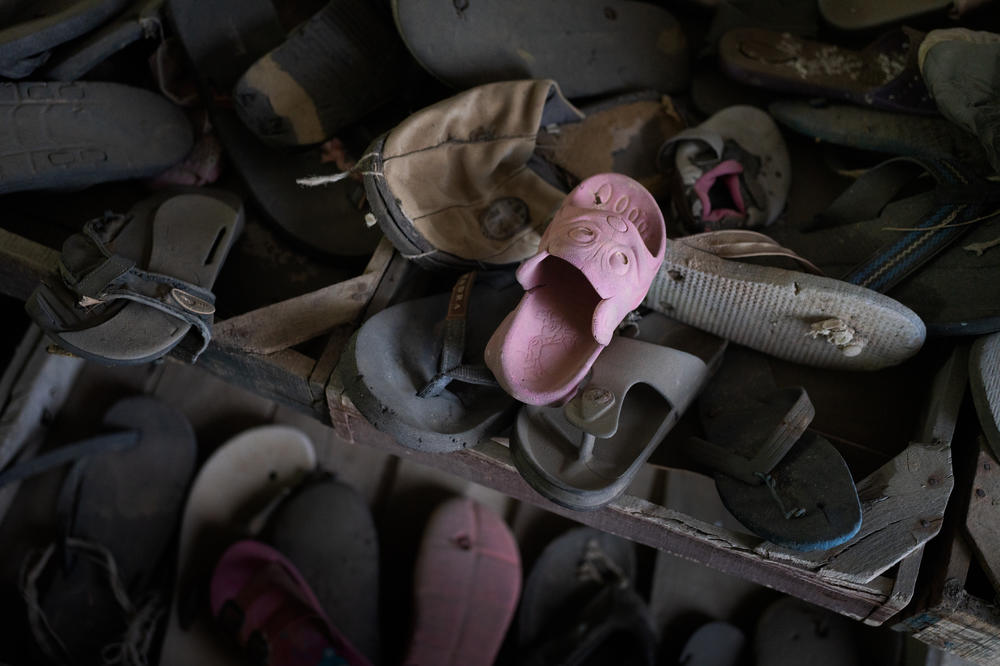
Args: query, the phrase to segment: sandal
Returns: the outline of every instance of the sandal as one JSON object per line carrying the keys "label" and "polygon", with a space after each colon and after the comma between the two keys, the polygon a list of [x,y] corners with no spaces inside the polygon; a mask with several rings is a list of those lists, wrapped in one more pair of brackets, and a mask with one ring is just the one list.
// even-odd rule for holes
{"label": "sandal", "polygon": [[[745,230],[725,230],[668,240],[664,261],[643,304],[679,321],[778,358],[819,367],[871,370],[897,364],[916,353],[922,346],[926,334],[924,324],[917,315],[893,299],[868,289],[814,274],[816,267],[761,234]],[[812,272],[796,271],[728,260],[748,256],[780,256],[796,259]]]}
{"label": "sandal", "polygon": [[515,309],[502,321],[487,346],[483,357],[502,387],[517,400],[532,405],[549,405],[570,398],[625,316],[640,304],[663,258],[666,239],[664,219],[652,195],[633,179],[617,174],[599,174],[584,181],[567,196],[540,240],[539,252],[519,266],[516,278],[527,291]]}
{"label": "sandal", "polygon": [[637,89],[653,89],[663,93],[678,92],[687,86],[689,71],[686,39],[680,24],[664,7],[626,0],[550,0],[544,4],[525,0],[505,3],[392,0],[392,6],[397,28],[412,55],[428,72],[455,89],[465,89],[490,82],[528,78],[548,78],[557,81],[568,98],[585,97]]}
{"label": "sandal", "polygon": [[301,574],[290,561],[270,546],[253,540],[243,540],[232,545],[221,556],[212,574],[210,598],[212,612],[222,627],[248,652],[253,663],[271,666],[287,666],[341,664],[352,666],[370,666],[370,662],[355,649],[326,618],[318,600]]}
{"label": "sandal", "polygon": [[144,178],[158,175],[184,159],[192,147],[193,135],[189,122],[181,110],[156,93],[119,84],[87,81],[74,83],[7,83],[0,87],[0,110],[8,120],[0,137],[1,163],[0,194],[19,191],[79,188],[110,181]]}
{"label": "sandal", "polygon": [[188,664],[238,665],[223,641],[219,641],[207,615],[200,612],[203,605],[207,606],[212,569],[228,546],[254,532],[261,513],[274,506],[276,500],[300,483],[316,466],[316,454],[309,439],[301,431],[285,426],[264,426],[245,431],[223,444],[203,464],[190,488],[181,522],[173,596],[158,662],[166,666]]}
{"label": "sandal", "polygon": [[331,173],[336,169],[335,164],[325,164],[319,147],[295,152],[280,152],[262,143],[238,117],[232,103],[232,89],[242,75],[255,61],[283,43],[287,36],[271,0],[167,0],[167,16],[200,81],[202,99],[209,111],[212,123],[230,161],[246,184],[265,216],[306,247],[330,255],[371,255],[381,236],[377,229],[366,227],[361,207],[363,188],[356,180],[344,180],[324,188],[302,188],[295,182],[299,179]]}
{"label": "sandal", "polygon": [[372,212],[387,237],[405,257],[430,270],[445,270],[508,267],[536,254],[543,227],[571,189],[582,180],[599,173],[616,172],[630,176],[658,194],[663,178],[656,166],[656,149],[682,126],[679,116],[658,97],[630,95],[587,108],[586,113],[567,102],[554,80],[527,80],[482,85],[421,110],[372,143],[359,163]]}
{"label": "sandal", "polygon": [[519,472],[538,493],[561,506],[579,510],[602,507],[624,492],[646,461],[696,397],[722,359],[726,341],[678,323],[654,312],[628,325],[639,330],[635,338],[616,336],[594,364],[592,375],[574,398],[562,408],[525,406],[520,410],[510,441],[512,459]]}
{"label": "sandal", "polygon": [[650,611],[635,589],[636,561],[634,545],[624,539],[586,527],[577,527],[563,534],[550,543],[539,557],[525,583],[519,611],[517,642],[519,656],[517,663],[527,666],[617,666],[621,664],[636,666],[653,666],[656,662],[657,639]]}
{"label": "sandal", "polygon": [[157,195],[138,204],[126,215],[109,213],[86,224],[82,233],[71,236],[64,244],[60,262],[61,283],[42,283],[25,303],[29,314],[58,344],[84,358],[111,365],[140,364],[160,358],[176,347],[182,358],[193,363],[209,344],[215,297],[210,290],[243,223],[242,203],[237,197],[221,191],[193,190],[179,193]]}
{"label": "sandal", "polygon": [[112,661],[115,650],[143,662],[150,656],[150,645],[165,607],[165,598],[155,587],[155,574],[174,535],[186,488],[195,466],[196,448],[193,430],[184,415],[148,396],[138,396],[117,401],[106,413],[102,422],[109,432],[60,448],[0,473],[0,485],[35,475],[57,466],[72,463],[59,491],[56,513],[60,524],[60,539],[43,550],[29,555],[22,566],[21,583],[35,645],[53,663]]}
{"label": "sandal", "polygon": [[852,102],[885,110],[936,115],[937,109],[921,78],[917,63],[917,51],[924,34],[907,28],[887,33],[861,51],[856,51],[772,31],[753,28],[739,28],[726,33],[719,42],[720,65],[732,78],[772,90]]}
{"label": "sandal", "polygon": [[517,542],[504,521],[490,509],[468,498],[454,498],[438,506],[429,519],[421,543],[414,574],[415,614],[414,628],[406,657],[402,663],[407,666],[489,666],[493,664],[516,609],[521,585],[521,565]]}
{"label": "sandal", "polygon": [[701,418],[707,440],[696,439],[687,451],[693,459],[714,471],[719,494],[727,508],[742,524],[756,534],[776,544],[798,551],[826,550],[850,540],[861,528],[862,516],[858,493],[849,469],[837,450],[824,438],[805,431],[816,412],[803,388],[775,389],[766,359],[751,352],[734,350],[699,399]]}
{"label": "sandal", "polygon": [[[894,158],[868,171],[832,203],[804,233],[788,229],[774,230],[773,238],[841,280],[887,294],[916,313],[925,322],[929,335],[980,335],[1000,330],[1000,253],[988,251],[1000,233],[1000,185],[978,177],[960,164],[949,160]],[[924,190],[912,195],[912,186],[922,186]]]}
{"label": "sandal", "polygon": [[523,293],[510,272],[467,273],[457,281],[450,295],[440,294],[399,304],[381,311],[366,321],[350,339],[334,371],[347,397],[373,426],[391,435],[405,447],[434,452],[452,451],[474,445],[481,439],[505,429],[513,418],[518,403],[500,388],[483,363],[483,349],[502,318]]}

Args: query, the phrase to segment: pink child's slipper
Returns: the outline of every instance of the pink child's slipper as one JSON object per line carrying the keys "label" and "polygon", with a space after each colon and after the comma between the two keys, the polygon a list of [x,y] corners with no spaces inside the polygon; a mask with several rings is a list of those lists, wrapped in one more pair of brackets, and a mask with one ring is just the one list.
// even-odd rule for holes
{"label": "pink child's slipper", "polygon": [[625,316],[642,302],[665,254],[666,233],[663,215],[651,194],[641,184],[621,174],[605,173],[587,178],[569,193],[540,240],[539,253],[521,264],[516,276],[526,291],[516,309],[505,318],[486,346],[485,361],[503,388],[521,402],[536,405],[555,404],[570,398]]}
{"label": "pink child's slipper", "polygon": [[211,579],[210,600],[213,614],[250,654],[254,663],[272,666],[322,666],[326,664],[346,664],[350,666],[370,666],[370,662],[355,649],[327,620],[316,597],[292,563],[270,546],[253,540],[244,540],[231,545],[219,560]]}

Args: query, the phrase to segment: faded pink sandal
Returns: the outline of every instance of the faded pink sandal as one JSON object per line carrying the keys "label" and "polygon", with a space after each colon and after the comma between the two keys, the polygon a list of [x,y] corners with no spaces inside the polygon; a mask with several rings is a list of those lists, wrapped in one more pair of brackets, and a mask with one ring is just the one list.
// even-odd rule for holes
{"label": "faded pink sandal", "polygon": [[485,348],[485,361],[502,387],[520,402],[536,405],[556,404],[570,398],[625,316],[641,303],[665,255],[666,237],[664,218],[654,198],[642,185],[625,175],[606,173],[587,178],[569,193],[541,238],[538,254],[520,264],[516,276],[526,291],[516,309],[505,318]]}
{"label": "faded pink sandal", "polygon": [[258,541],[244,540],[231,545],[221,557],[214,571],[210,586],[210,600],[212,613],[249,653],[253,663],[274,666],[322,666],[337,664],[352,666],[370,666],[370,662],[353,647],[347,639],[330,624],[309,585],[291,562],[270,546]]}
{"label": "faded pink sandal", "polygon": [[468,498],[454,498],[440,505],[431,516],[423,536],[415,572],[415,616],[414,629],[404,666],[490,666],[494,661],[515,611],[520,594],[522,573],[519,552],[515,538],[503,520],[489,508]]}

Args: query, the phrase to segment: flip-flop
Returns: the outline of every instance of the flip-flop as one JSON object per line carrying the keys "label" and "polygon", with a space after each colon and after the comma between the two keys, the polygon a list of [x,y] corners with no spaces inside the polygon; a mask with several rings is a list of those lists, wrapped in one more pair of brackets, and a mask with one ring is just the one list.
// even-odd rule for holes
{"label": "flip-flop", "polygon": [[232,88],[242,74],[259,58],[282,43],[286,37],[271,0],[167,0],[168,17],[200,80],[202,97],[209,109],[213,125],[231,160],[264,214],[296,240],[317,251],[333,255],[362,255],[371,253],[380,238],[378,230],[366,226],[360,204],[363,193],[360,183],[349,179],[325,187],[301,188],[296,179],[331,173],[337,169],[334,164],[324,164],[319,148],[293,152],[281,152],[264,145],[238,118],[230,103]]}
{"label": "flip-flop", "polygon": [[526,78],[548,78],[557,80],[567,97],[582,97],[647,88],[666,93],[681,91],[687,84],[689,75],[686,38],[679,23],[665,8],[628,0],[550,0],[544,3],[527,1],[497,3],[462,0],[393,0],[392,5],[397,27],[412,55],[427,71],[454,88],[463,89],[490,82]]}
{"label": "flip-flop", "polygon": [[732,350],[714,379],[700,396],[699,404],[706,440],[696,439],[687,451],[692,458],[715,472],[716,485],[725,506],[746,528],[776,544],[800,551],[825,550],[845,542],[859,531],[862,519],[860,501],[851,473],[840,454],[826,439],[805,431],[816,412],[803,388],[776,389],[765,358],[748,350]]}
{"label": "flip-flop", "polygon": [[159,661],[162,666],[184,666],[190,664],[239,664],[216,633],[207,611],[203,612],[201,606],[206,605],[212,568],[229,545],[253,532],[257,516],[306,477],[316,466],[316,456],[310,441],[301,431],[285,426],[264,426],[245,431],[224,444],[203,464],[189,492],[181,525],[174,592]]}
{"label": "flip-flop", "polygon": [[520,401],[533,405],[548,405],[569,399],[599,354],[607,345],[620,322],[641,303],[661,262],[666,242],[665,224],[659,207],[647,189],[627,176],[611,173],[594,175],[581,183],[569,193],[541,237],[538,253],[520,265],[516,277],[526,291],[516,308],[504,318],[486,346],[484,360],[505,390]]}
{"label": "flip-flop", "polygon": [[138,364],[159,358],[180,345],[186,359],[193,362],[209,343],[215,296],[210,291],[228,253],[243,225],[242,201],[226,192],[207,190],[190,190],[178,193],[160,193],[140,203],[125,215],[110,213],[86,224],[83,232],[70,237],[64,244],[60,262],[61,282],[42,283],[29,298],[25,308],[44,331],[65,348],[85,358],[108,364]]}
{"label": "flip-flop", "polygon": [[[896,157],[868,171],[821,213],[806,234],[789,228],[775,230],[772,234],[777,241],[813,262],[831,276],[887,294],[914,311],[925,322],[929,335],[981,335],[1000,329],[1000,253],[987,251],[1000,232],[1000,185],[983,179],[955,161]],[[924,191],[913,194],[913,186],[922,187]]]}
{"label": "flip-flop", "polygon": [[405,48],[396,34],[388,13],[384,15],[379,4],[365,0],[330,0],[322,9],[292,32],[284,42],[251,65],[235,85],[233,94],[236,112],[258,138],[270,144],[289,146],[319,143],[331,137],[339,130],[391,99],[401,86],[406,72]]}
{"label": "flip-flop", "polygon": [[575,509],[591,509],[603,506],[622,493],[703,387],[720,362],[727,342],[652,312],[635,323],[639,331],[635,338],[616,336],[594,364],[593,373],[581,390],[564,408],[524,406],[519,412],[511,437],[512,460],[523,477],[538,493],[558,504]]}
{"label": "flip-flop", "polygon": [[693,633],[683,647],[678,663],[687,666],[736,666],[741,663],[741,658],[746,642],[746,637],[743,631],[731,623],[722,621],[706,622]]}
{"label": "flip-flop", "polygon": [[30,83],[5,83],[0,86],[0,110],[7,119],[0,135],[0,168],[4,177],[0,180],[0,193],[30,190],[83,187],[109,181],[144,178],[157,175],[184,159],[194,143],[192,131],[185,114],[163,97],[152,92],[115,83],[81,82],[70,84],[34,82]]}
{"label": "flip-flop", "polygon": [[735,261],[728,258],[762,255],[790,256],[788,251],[761,234],[744,230],[729,230],[695,235],[668,241],[664,261],[643,304],[681,322],[776,357],[813,366],[845,369],[872,370],[900,363],[919,351],[927,334],[923,323],[915,313],[887,296],[859,286],[806,272]]}
{"label": "flip-flop", "polygon": [[850,105],[838,104],[817,105],[809,102],[784,100],[772,103],[768,108],[773,117],[787,127],[804,135],[841,146],[891,155],[955,160],[979,171],[988,171],[989,167],[985,152],[972,135],[944,118],[890,112]]}
{"label": "flip-flop", "polygon": [[920,47],[918,55],[919,69],[928,88],[942,114],[956,124],[977,136],[994,170],[1000,174],[1000,89],[997,82],[1000,77],[1000,34],[959,28],[930,31]]}
{"label": "flip-flop", "polygon": [[778,128],[767,113],[751,106],[737,105],[718,112],[696,127],[683,130],[666,141],[661,148],[659,160],[662,169],[669,172],[673,203],[686,227],[694,233],[725,228],[756,228],[770,225],[784,209],[791,181],[791,168],[787,148]]}
{"label": "flip-flop", "polygon": [[521,586],[521,565],[517,542],[504,521],[489,508],[468,498],[455,498],[442,503],[429,518],[421,543],[414,574],[415,612],[414,628],[407,654],[402,663],[408,666],[489,666],[493,664],[516,609]]}
{"label": "flip-flop", "polygon": [[987,4],[990,0],[881,0],[877,2],[870,2],[866,0],[818,0],[819,11],[826,22],[837,28],[844,30],[862,30],[919,17],[923,14],[944,13],[946,9],[952,18],[957,18],[969,10],[981,5]]}
{"label": "flip-flop", "polygon": [[22,588],[28,603],[29,622],[36,645],[54,663],[66,663],[66,659],[94,664],[113,644],[145,654],[165,601],[153,586],[155,573],[174,535],[187,486],[195,467],[196,448],[193,430],[182,414],[150,397],[142,396],[120,400],[107,411],[102,422],[109,432],[60,449],[5,471],[3,482],[40,472],[54,465],[74,461],[60,488],[57,512],[61,525],[61,540],[27,559],[22,569]]}
{"label": "flip-flop", "polygon": [[377,536],[371,512],[364,498],[353,488],[324,475],[308,481],[278,505],[270,516],[259,538],[271,545],[291,563],[307,583],[318,602],[318,609],[334,628],[361,654],[374,663],[379,662],[380,641],[378,628],[379,570],[379,554]]}
{"label": "flip-flop", "polygon": [[116,53],[142,39],[163,39],[163,30],[161,13],[165,0],[132,0],[131,4],[116,18],[100,28],[54,50],[46,62],[38,71],[38,76],[44,80],[75,81]]}
{"label": "flip-flop", "polygon": [[620,665],[651,666],[656,663],[657,640],[649,609],[635,590],[636,562],[634,544],[623,539],[585,526],[567,531],[549,544],[535,563],[525,583],[519,610],[517,644],[519,657],[517,662],[523,666],[555,666],[559,664],[586,664],[590,666]]}
{"label": "flip-flop", "polygon": [[48,50],[83,34],[105,22],[125,7],[130,0],[57,0],[52,2],[21,2],[7,3],[0,18],[0,69],[8,76],[24,77],[30,74],[33,69],[44,62]]}
{"label": "flip-flop", "polygon": [[308,664],[344,664],[348,666],[370,666],[370,662],[341,634],[324,614],[319,601],[306,580],[292,562],[271,546],[252,540],[243,540],[232,545],[221,556],[212,574],[210,600],[213,614],[224,629],[233,636],[255,662],[275,666],[298,666]]}
{"label": "flip-flop", "polygon": [[373,426],[394,436],[400,443],[411,448],[434,452],[451,451],[474,445],[482,438],[503,430],[513,418],[517,404],[495,381],[483,363],[483,350],[490,335],[523,293],[510,272],[470,273],[460,278],[451,292],[397,304],[369,318],[350,339],[335,370],[346,395]]}
{"label": "flip-flop", "polygon": [[860,51],[804,39],[770,30],[751,28],[739,28],[725,33],[719,44],[720,65],[729,75],[737,80],[773,90],[846,101],[886,110],[930,114],[937,113],[937,109],[920,76],[917,64],[917,51],[924,34],[906,28],[886,34]]}
{"label": "flip-flop", "polygon": [[969,359],[969,375],[972,395],[986,440],[994,455],[1000,458],[1000,332],[977,340],[972,347]]}
{"label": "flip-flop", "polygon": [[363,169],[367,197],[378,223],[402,255],[431,270],[493,268],[511,265],[535,255],[544,225],[572,187],[589,176],[612,171],[627,175],[655,191],[662,179],[655,162],[658,146],[683,126],[677,115],[658,98],[630,96],[612,100],[582,111],[571,105],[551,79],[506,82],[479,86],[417,112],[371,144],[358,166]]}

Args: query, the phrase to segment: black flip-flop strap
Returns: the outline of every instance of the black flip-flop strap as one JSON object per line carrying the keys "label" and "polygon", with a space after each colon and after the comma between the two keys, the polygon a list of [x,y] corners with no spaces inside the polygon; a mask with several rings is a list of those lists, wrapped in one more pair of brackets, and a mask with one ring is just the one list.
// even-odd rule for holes
{"label": "black flip-flop strap", "polygon": [[438,396],[453,380],[479,385],[496,386],[497,382],[487,367],[480,365],[468,365],[462,364],[465,348],[468,307],[468,302],[477,273],[473,271],[461,276],[453,287],[446,317],[443,324],[441,353],[439,359],[438,372],[416,395],[421,398]]}
{"label": "black flip-flop strap", "polygon": [[[183,359],[193,363],[207,347],[211,338],[211,326],[215,309],[215,295],[209,290],[177,278],[136,268],[133,260],[111,253],[106,246],[107,227],[111,226],[107,219],[89,221],[84,229],[84,235],[92,245],[91,250],[99,253],[105,259],[82,273],[75,271],[61,258],[59,265],[61,277],[68,288],[81,297],[81,306],[94,305],[122,299],[138,302],[162,312],[192,326],[199,335],[200,341],[195,343],[186,342],[178,347]],[[111,223],[118,225],[121,218],[116,216]]]}
{"label": "black flip-flop strap", "polygon": [[586,663],[588,658],[615,633],[625,633],[633,638],[633,644],[644,657],[646,663],[650,666],[654,663],[656,638],[650,630],[641,610],[642,601],[631,587],[610,583],[604,585],[579,612],[574,622],[561,633],[545,633],[547,638],[524,655],[523,664],[527,666],[573,666]]}

